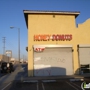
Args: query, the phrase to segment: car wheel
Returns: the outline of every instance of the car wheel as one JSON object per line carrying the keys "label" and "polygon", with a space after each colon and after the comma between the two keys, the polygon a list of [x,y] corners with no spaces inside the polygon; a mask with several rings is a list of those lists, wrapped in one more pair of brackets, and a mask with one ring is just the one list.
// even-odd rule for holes
{"label": "car wheel", "polygon": [[14,69],[11,71],[14,72]]}
{"label": "car wheel", "polygon": [[10,72],[11,74],[11,69]]}

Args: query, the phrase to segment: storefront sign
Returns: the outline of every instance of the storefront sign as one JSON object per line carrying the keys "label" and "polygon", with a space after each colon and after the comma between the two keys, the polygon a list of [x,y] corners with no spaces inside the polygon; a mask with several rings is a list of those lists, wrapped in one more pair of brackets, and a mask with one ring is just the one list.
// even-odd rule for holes
{"label": "storefront sign", "polygon": [[33,49],[37,52],[41,52],[44,51],[45,48],[35,48]]}
{"label": "storefront sign", "polygon": [[64,40],[62,41],[67,40],[72,40],[72,35],[70,34],[59,34],[55,35],[34,35],[34,40],[37,41],[43,41],[41,40],[45,41],[54,40],[52,41],[57,40]]}

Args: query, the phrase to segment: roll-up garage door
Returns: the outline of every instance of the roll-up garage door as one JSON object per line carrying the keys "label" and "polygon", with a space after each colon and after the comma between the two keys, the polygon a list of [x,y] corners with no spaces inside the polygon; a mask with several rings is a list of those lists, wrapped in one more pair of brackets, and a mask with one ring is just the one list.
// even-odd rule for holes
{"label": "roll-up garage door", "polygon": [[73,73],[73,69],[72,54],[72,47],[46,47],[42,48],[36,48],[36,51],[34,47],[34,76],[50,76],[65,75],[72,75]]}
{"label": "roll-up garage door", "polygon": [[86,65],[84,64],[90,64],[90,45],[79,45],[79,58],[80,64]]}

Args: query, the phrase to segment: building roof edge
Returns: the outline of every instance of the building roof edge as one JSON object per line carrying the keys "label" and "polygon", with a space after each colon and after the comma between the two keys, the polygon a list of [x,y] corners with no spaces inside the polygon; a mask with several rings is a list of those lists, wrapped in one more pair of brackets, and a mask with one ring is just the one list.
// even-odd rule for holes
{"label": "building roof edge", "polygon": [[79,15],[81,13],[78,11],[45,11],[33,10],[23,10],[25,14],[64,14],[69,15],[67,14],[72,15]]}

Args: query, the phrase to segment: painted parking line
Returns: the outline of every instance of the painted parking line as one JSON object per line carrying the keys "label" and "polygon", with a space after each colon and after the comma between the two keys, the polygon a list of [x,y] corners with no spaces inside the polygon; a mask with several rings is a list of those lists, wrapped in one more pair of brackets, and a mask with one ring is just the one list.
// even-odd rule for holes
{"label": "painted parking line", "polygon": [[8,84],[2,89],[0,90],[5,90],[11,83],[11,82]]}
{"label": "painted parking line", "polygon": [[37,83],[39,81],[37,80],[31,80],[27,81],[23,81],[23,83]]}
{"label": "painted parking line", "polygon": [[70,81],[84,81],[83,77],[82,79],[70,79]]}
{"label": "painted parking line", "polygon": [[44,84],[42,82],[42,86],[43,90],[45,90]]}
{"label": "painted parking line", "polygon": [[82,88],[76,84],[72,82],[71,83],[80,88]]}
{"label": "painted parking line", "polygon": [[79,89],[73,86],[73,85],[66,81],[67,85],[68,84],[76,90],[80,90]]}
{"label": "painted parking line", "polygon": [[39,86],[37,82],[37,90],[39,90]]}
{"label": "painted parking line", "polygon": [[56,80],[42,80],[42,82],[56,82]]}

